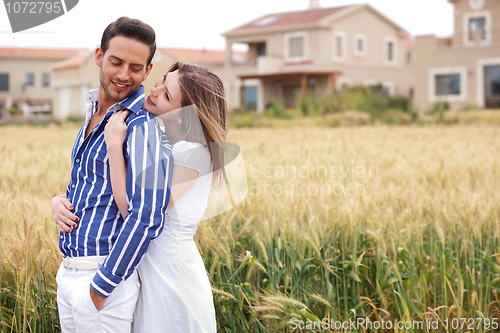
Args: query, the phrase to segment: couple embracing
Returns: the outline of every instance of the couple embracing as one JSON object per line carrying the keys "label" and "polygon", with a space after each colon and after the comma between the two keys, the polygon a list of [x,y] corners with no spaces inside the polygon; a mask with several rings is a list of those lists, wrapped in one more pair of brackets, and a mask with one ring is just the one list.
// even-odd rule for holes
{"label": "couple embracing", "polygon": [[[222,81],[207,68],[176,62],[155,84],[147,98],[141,84],[148,76],[153,65],[151,61],[156,50],[155,33],[150,26],[138,20],[122,17],[108,26],[103,33],[100,47],[95,50],[95,61],[99,69],[99,88],[88,91],[86,120],[77,136],[71,155],[71,180],[64,195],[53,198],[51,205],[57,226],[60,230],[59,246],[64,258],[56,277],[58,285],[57,298],[62,332],[131,332],[137,333],[184,332],[216,332],[215,312],[210,284],[204,265],[193,238],[199,221],[205,212],[211,185],[221,182],[224,163],[223,143],[227,132],[227,109]],[[164,132],[160,127],[156,118],[163,119]]]}

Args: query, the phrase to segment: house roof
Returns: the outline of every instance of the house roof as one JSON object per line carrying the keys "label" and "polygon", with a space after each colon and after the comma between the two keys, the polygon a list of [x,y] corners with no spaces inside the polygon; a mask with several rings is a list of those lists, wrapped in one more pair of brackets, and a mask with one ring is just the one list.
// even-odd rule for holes
{"label": "house roof", "polygon": [[315,23],[331,15],[351,6],[338,6],[340,7],[319,8],[300,11],[277,13],[275,13],[263,16],[227,32],[223,35],[234,33],[232,32],[251,31],[261,28],[296,25],[301,24]]}
{"label": "house roof", "polygon": [[57,69],[62,69],[76,67],[80,66],[88,56],[89,55],[85,56],[78,55],[64,60],[57,63],[52,66],[52,69],[56,70]]}
{"label": "house roof", "polygon": [[[206,63],[216,63],[223,64],[225,59],[225,50],[217,50],[195,49],[166,48],[158,48],[162,51],[167,52],[180,59],[187,62]],[[244,57],[246,56],[246,52],[232,52]]]}
{"label": "house roof", "polygon": [[[189,63],[205,63],[218,64],[222,65],[224,63],[225,55],[225,51],[223,50],[190,49],[172,48],[157,48],[161,51],[166,52],[177,58]],[[85,55],[77,55],[59,62],[52,66],[53,69],[62,69],[76,67],[81,65],[90,54]],[[246,57],[246,52],[233,52],[233,55],[236,54],[242,57]]]}
{"label": "house roof", "polygon": [[82,50],[78,49],[63,49],[41,48],[31,48],[9,47],[0,47],[0,58],[12,58],[10,57],[19,58],[52,58],[56,59],[67,58],[75,56]]}
{"label": "house roof", "polygon": [[407,31],[375,8],[366,3],[364,4],[336,7],[312,9],[302,11],[271,14],[264,16],[222,34],[227,37],[232,36],[238,36],[256,33],[284,30],[290,28],[322,26],[327,27],[328,23],[334,20],[341,20],[350,16],[357,12],[364,10],[368,10],[375,14],[398,30],[404,36],[408,35]]}

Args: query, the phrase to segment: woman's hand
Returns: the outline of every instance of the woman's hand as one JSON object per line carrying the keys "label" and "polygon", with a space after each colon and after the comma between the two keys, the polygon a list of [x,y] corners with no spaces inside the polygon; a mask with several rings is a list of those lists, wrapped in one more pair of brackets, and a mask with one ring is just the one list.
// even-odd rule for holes
{"label": "woman's hand", "polygon": [[65,195],[61,195],[53,198],[51,202],[51,206],[55,222],[59,230],[63,233],[71,232],[73,227],[74,228],[78,227],[76,222],[79,222],[79,218],[71,212],[74,208],[71,202],[67,199]]}
{"label": "woman's hand", "polygon": [[115,149],[120,148],[120,152],[126,136],[127,130],[127,125],[125,119],[130,111],[123,111],[117,111],[112,114],[107,123],[105,127],[104,133],[104,137],[107,149]]}

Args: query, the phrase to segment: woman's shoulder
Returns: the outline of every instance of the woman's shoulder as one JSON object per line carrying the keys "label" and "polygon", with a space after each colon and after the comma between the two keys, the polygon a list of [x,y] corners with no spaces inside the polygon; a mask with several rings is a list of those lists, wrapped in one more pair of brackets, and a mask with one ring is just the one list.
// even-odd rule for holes
{"label": "woman's shoulder", "polygon": [[193,168],[199,171],[210,164],[210,155],[208,151],[207,147],[200,143],[196,142],[189,142],[182,140],[173,145],[172,152],[174,160],[174,164],[187,167]]}
{"label": "woman's shoulder", "polygon": [[201,143],[195,142],[190,142],[183,140],[176,142],[173,146],[174,153],[176,151],[181,152],[187,150],[196,148],[200,147],[204,147]]}

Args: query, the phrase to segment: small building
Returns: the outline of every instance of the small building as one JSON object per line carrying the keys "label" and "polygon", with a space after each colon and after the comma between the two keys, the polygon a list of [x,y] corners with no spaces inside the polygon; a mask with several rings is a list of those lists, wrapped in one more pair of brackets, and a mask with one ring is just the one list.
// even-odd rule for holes
{"label": "small building", "polygon": [[50,110],[52,107],[52,86],[51,65],[70,57],[76,56],[81,50],[75,49],[26,48],[12,47],[0,47],[0,109],[8,109],[15,106],[21,109],[23,105],[48,105]]}
{"label": "small building", "polygon": [[419,111],[427,111],[431,109],[438,103],[447,103],[452,110],[458,110],[469,107],[478,107],[483,108],[500,107],[500,0],[447,0],[454,5],[454,15],[455,23],[453,36],[445,38],[438,38],[434,35],[417,37],[415,46],[416,52],[415,81],[416,85],[414,104]]}
{"label": "small building", "polygon": [[[226,47],[225,68],[217,71],[227,86],[230,108],[255,106],[259,113],[276,100],[281,102],[287,107],[295,107],[298,95],[311,93],[319,96],[353,85],[382,85],[389,94],[411,96],[413,91],[412,45],[408,43],[409,35],[407,31],[368,4],[326,8],[321,8],[318,1],[311,0],[308,10],[292,12],[276,13],[263,16],[223,34],[226,38]],[[235,43],[248,44],[248,57],[244,63],[235,63],[232,48]]]}

